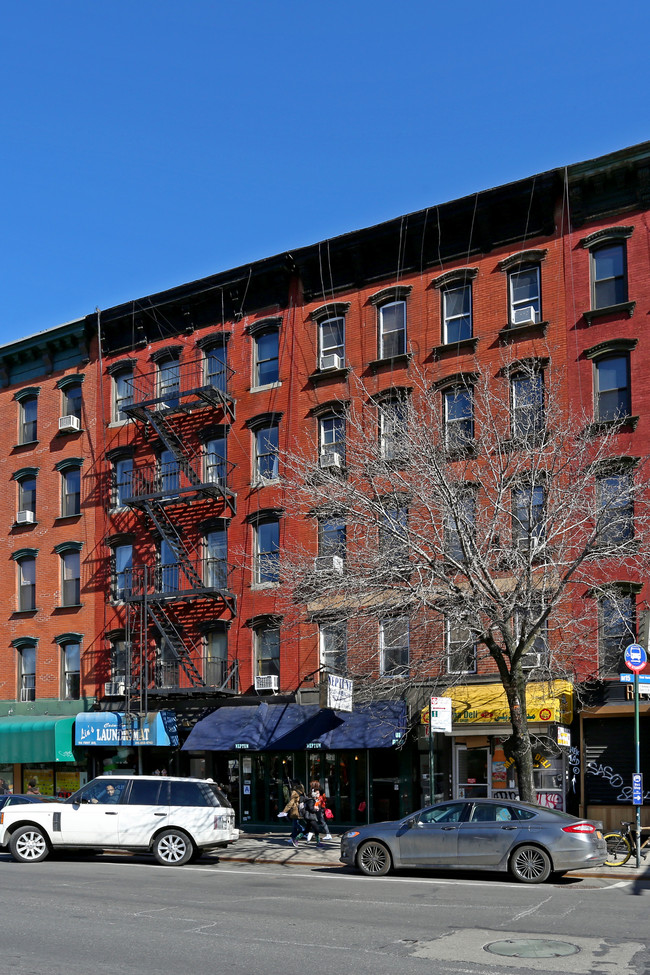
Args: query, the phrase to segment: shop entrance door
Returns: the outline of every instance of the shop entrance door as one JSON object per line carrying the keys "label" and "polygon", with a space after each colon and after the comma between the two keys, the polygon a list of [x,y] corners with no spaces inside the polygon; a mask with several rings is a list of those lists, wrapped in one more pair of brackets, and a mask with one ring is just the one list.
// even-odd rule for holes
{"label": "shop entrance door", "polygon": [[490,770],[490,750],[487,746],[477,747],[470,747],[458,744],[455,749],[454,788],[454,797],[459,799],[470,798],[482,798],[489,797],[491,793]]}

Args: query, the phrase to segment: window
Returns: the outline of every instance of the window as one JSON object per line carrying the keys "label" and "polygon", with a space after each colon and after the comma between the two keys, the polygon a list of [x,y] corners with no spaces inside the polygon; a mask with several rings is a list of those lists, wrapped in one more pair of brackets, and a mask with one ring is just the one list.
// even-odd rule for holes
{"label": "window", "polygon": [[597,523],[596,528],[599,543],[608,546],[617,546],[633,538],[634,532],[633,478],[631,474],[618,472],[600,476],[596,482]]}
{"label": "window", "polygon": [[204,475],[206,483],[217,484],[225,488],[227,479],[227,437],[225,435],[209,438],[204,445]]}
{"label": "window", "polygon": [[61,644],[62,658],[62,697],[66,700],[78,700],[80,696],[80,643],[75,641],[67,640]]}
{"label": "window", "polygon": [[320,665],[322,670],[342,674],[346,673],[347,665],[347,622],[345,620],[321,624],[319,628],[320,654]]}
{"label": "window", "polygon": [[473,403],[473,394],[472,389],[465,386],[458,386],[444,391],[444,409],[445,443],[448,450],[455,452],[462,452],[472,445],[474,434]]}
{"label": "window", "polygon": [[409,668],[409,621],[407,617],[398,616],[386,619],[380,622],[380,634],[381,674],[385,676],[407,676]]}
{"label": "window", "polygon": [[17,481],[18,494],[17,501],[18,510],[17,521],[20,524],[27,524],[35,522],[36,518],[36,469],[24,469],[20,472],[17,472],[14,476]]}
{"label": "window", "polygon": [[626,302],[628,297],[626,266],[626,252],[625,243],[610,243],[592,250],[591,255],[592,287],[592,309],[599,309]]}
{"label": "window", "polygon": [[318,531],[318,557],[329,561],[330,565],[333,557],[346,558],[346,523],[341,517],[327,517],[319,520]]}
{"label": "window", "polygon": [[228,635],[225,627],[209,630],[204,636],[204,680],[207,686],[220,687],[226,682],[228,675]]}
{"label": "window", "polygon": [[346,430],[345,417],[339,414],[330,414],[319,418],[320,466],[324,468],[341,467],[345,465],[345,442]]}
{"label": "window", "polygon": [[134,477],[132,457],[123,457],[116,459],[113,463],[113,503],[115,507],[124,507],[126,498],[133,497],[133,483]]}
{"label": "window", "polygon": [[279,424],[274,422],[260,427],[253,432],[254,440],[254,461],[255,481],[276,480],[279,476]]}
{"label": "window", "polygon": [[113,373],[112,378],[113,403],[112,414],[114,422],[124,421],[128,419],[125,409],[132,405],[134,401],[133,376],[133,367],[123,367]]}
{"label": "window", "polygon": [[24,643],[17,647],[18,653],[18,668],[19,698],[21,702],[35,701],[36,642],[30,644]]}
{"label": "window", "polygon": [[321,370],[342,368],[345,363],[344,327],[345,321],[343,317],[332,317],[320,321],[318,325],[319,339],[319,366]]}
{"label": "window", "polygon": [[475,495],[467,491],[459,496],[453,504],[453,509],[447,512],[445,518],[444,549],[447,558],[457,563],[461,563],[467,560],[474,542],[475,534]]}
{"label": "window", "polygon": [[223,590],[228,588],[227,538],[226,527],[210,530],[204,535],[204,583],[206,587]]}
{"label": "window", "polygon": [[610,593],[600,599],[599,651],[601,671],[608,674],[618,674],[624,667],[624,652],[626,647],[634,642],[636,629],[636,607],[634,594],[620,589],[612,589]]}
{"label": "window", "polygon": [[178,493],[180,486],[180,469],[178,461],[170,450],[166,449],[160,452],[158,460],[160,490],[163,494],[174,495]]}
{"label": "window", "polygon": [[114,633],[119,632],[119,635],[112,636],[110,640],[110,680],[113,682],[123,683],[126,681],[127,669],[127,646],[123,631],[113,631]]}
{"label": "window", "polygon": [[630,415],[631,409],[629,373],[629,358],[627,354],[602,357],[595,361],[595,419],[602,422],[619,420]]}
{"label": "window", "polygon": [[545,534],[545,492],[543,487],[539,485],[525,485],[512,491],[513,508],[512,517],[512,526],[513,544],[522,548],[533,547],[544,540]]}
{"label": "window", "polygon": [[61,600],[60,605],[64,607],[80,605],[80,543],[75,543],[74,549],[69,542],[65,547],[59,546],[55,548],[61,558]]}
{"label": "window", "polygon": [[509,276],[510,311],[510,325],[515,326],[541,322],[541,300],[540,267],[536,265],[510,271]]}
{"label": "window", "polygon": [[279,331],[276,327],[259,334],[255,338],[254,386],[259,387],[269,385],[279,381]]}
{"label": "window", "polygon": [[180,390],[180,363],[177,357],[172,355],[159,359],[157,363],[158,369],[158,397],[163,400],[165,405],[169,408],[178,407]]}
{"label": "window", "polygon": [[11,556],[15,559],[17,566],[17,612],[33,612],[36,608],[36,561],[37,549],[24,549]]}
{"label": "window", "polygon": [[403,355],[406,351],[406,301],[394,301],[379,306],[379,359],[387,359]]}
{"label": "window", "polygon": [[113,599],[121,601],[129,597],[131,593],[133,564],[132,561],[132,545],[127,543],[115,545],[113,551],[114,566],[113,583]]}
{"label": "window", "polygon": [[379,432],[381,457],[385,460],[398,460],[404,458],[408,453],[408,401],[405,395],[390,397],[384,400],[379,405]]}
{"label": "window", "polygon": [[441,294],[442,302],[443,343],[448,344],[470,339],[473,333],[472,314],[472,286],[468,283],[453,287],[448,287],[443,289]]}
{"label": "window", "polygon": [[176,553],[169,542],[166,538],[161,538],[159,545],[158,557],[159,561],[158,567],[159,571],[158,587],[158,591],[165,593],[176,593],[179,589],[179,564]]}
{"label": "window", "polygon": [[79,466],[70,466],[61,470],[61,517],[68,517],[76,516],[80,514],[80,501],[81,471]]}
{"label": "window", "polygon": [[276,623],[269,622],[258,625],[254,630],[255,662],[255,676],[279,676],[280,668],[280,630]]}
{"label": "window", "polygon": [[61,416],[72,416],[81,421],[82,405],[82,387],[80,383],[71,383],[62,388],[62,402],[61,409],[62,411]]}
{"label": "window", "polygon": [[511,393],[511,434],[513,439],[522,442],[529,442],[533,440],[544,430],[545,422],[544,389],[542,372],[527,372],[512,376],[510,383]]}
{"label": "window", "polygon": [[213,387],[223,393],[227,392],[228,367],[227,362],[227,347],[225,343],[219,343],[206,348],[204,352],[204,373],[206,385]]}
{"label": "window", "polygon": [[409,558],[408,537],[408,510],[406,506],[395,505],[384,509],[379,528],[379,546],[380,554],[385,557],[390,566],[398,570],[403,569]]}
{"label": "window", "polygon": [[19,431],[18,444],[25,444],[31,443],[37,441],[37,419],[38,399],[37,395],[24,395],[19,401]]}
{"label": "window", "polygon": [[469,628],[463,625],[446,621],[447,672],[453,674],[476,673],[477,648],[473,633]]}
{"label": "window", "polygon": [[253,577],[255,585],[275,584],[279,582],[279,521],[274,518],[261,521],[254,527],[254,570]]}
{"label": "window", "polygon": [[[528,670],[549,666],[548,620],[545,620],[541,626],[530,647],[521,659],[524,670]],[[526,607],[517,607],[515,613],[515,636],[518,640],[530,630],[543,611],[544,607],[542,596],[534,593],[530,605]]]}
{"label": "window", "polygon": [[160,642],[156,648],[156,654],[154,668],[154,683],[157,688],[172,687],[179,687],[179,658],[168,642],[160,636]]}

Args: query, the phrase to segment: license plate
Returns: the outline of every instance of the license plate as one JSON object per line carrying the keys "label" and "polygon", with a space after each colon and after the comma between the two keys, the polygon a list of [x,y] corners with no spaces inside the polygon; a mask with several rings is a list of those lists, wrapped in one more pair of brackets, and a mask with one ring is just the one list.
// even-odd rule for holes
{"label": "license plate", "polygon": [[601,831],[599,830],[596,831],[597,838],[601,840],[603,839],[603,835]]}

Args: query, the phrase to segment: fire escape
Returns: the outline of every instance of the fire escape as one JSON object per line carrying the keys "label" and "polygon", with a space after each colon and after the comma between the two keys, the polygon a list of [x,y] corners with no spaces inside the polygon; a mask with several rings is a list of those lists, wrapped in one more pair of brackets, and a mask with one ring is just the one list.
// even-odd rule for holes
{"label": "fire escape", "polygon": [[[150,564],[132,565],[123,589],[126,612],[125,640],[127,649],[127,708],[132,701],[144,707],[150,694],[190,693],[206,687],[225,693],[238,692],[237,666],[225,664],[217,679],[206,680],[200,635],[188,620],[188,604],[199,600],[212,605],[200,615],[231,620],[236,614],[236,598],[230,587],[231,571],[224,552],[201,552],[201,540],[186,529],[208,519],[227,519],[236,513],[236,497],[229,485],[232,468],[224,453],[211,453],[207,445],[192,447],[191,435],[195,440],[197,411],[203,411],[211,427],[221,424],[225,446],[227,425],[234,420],[234,401],[227,391],[232,371],[219,355],[184,363],[174,358],[160,360],[156,372],[132,379],[132,400],[122,410],[139,425],[145,442],[155,441],[156,456],[148,464],[135,466],[126,479],[122,501],[138,514],[148,537],[158,539],[158,555]],[[149,649],[152,636],[157,648],[155,660],[150,659]],[[193,436],[186,428],[193,426]]]}

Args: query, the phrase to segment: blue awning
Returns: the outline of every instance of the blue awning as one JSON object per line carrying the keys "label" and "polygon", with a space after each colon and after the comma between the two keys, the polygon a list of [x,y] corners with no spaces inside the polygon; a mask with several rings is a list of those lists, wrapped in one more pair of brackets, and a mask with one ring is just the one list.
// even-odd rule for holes
{"label": "blue awning", "polygon": [[257,706],[223,706],[197,723],[183,746],[183,750],[218,751],[244,749],[263,751],[294,751],[308,749],[350,749],[391,747],[400,741],[406,730],[406,707],[404,702],[379,702],[361,706],[352,712],[335,711],[312,705],[285,704],[271,705],[264,703]]}

